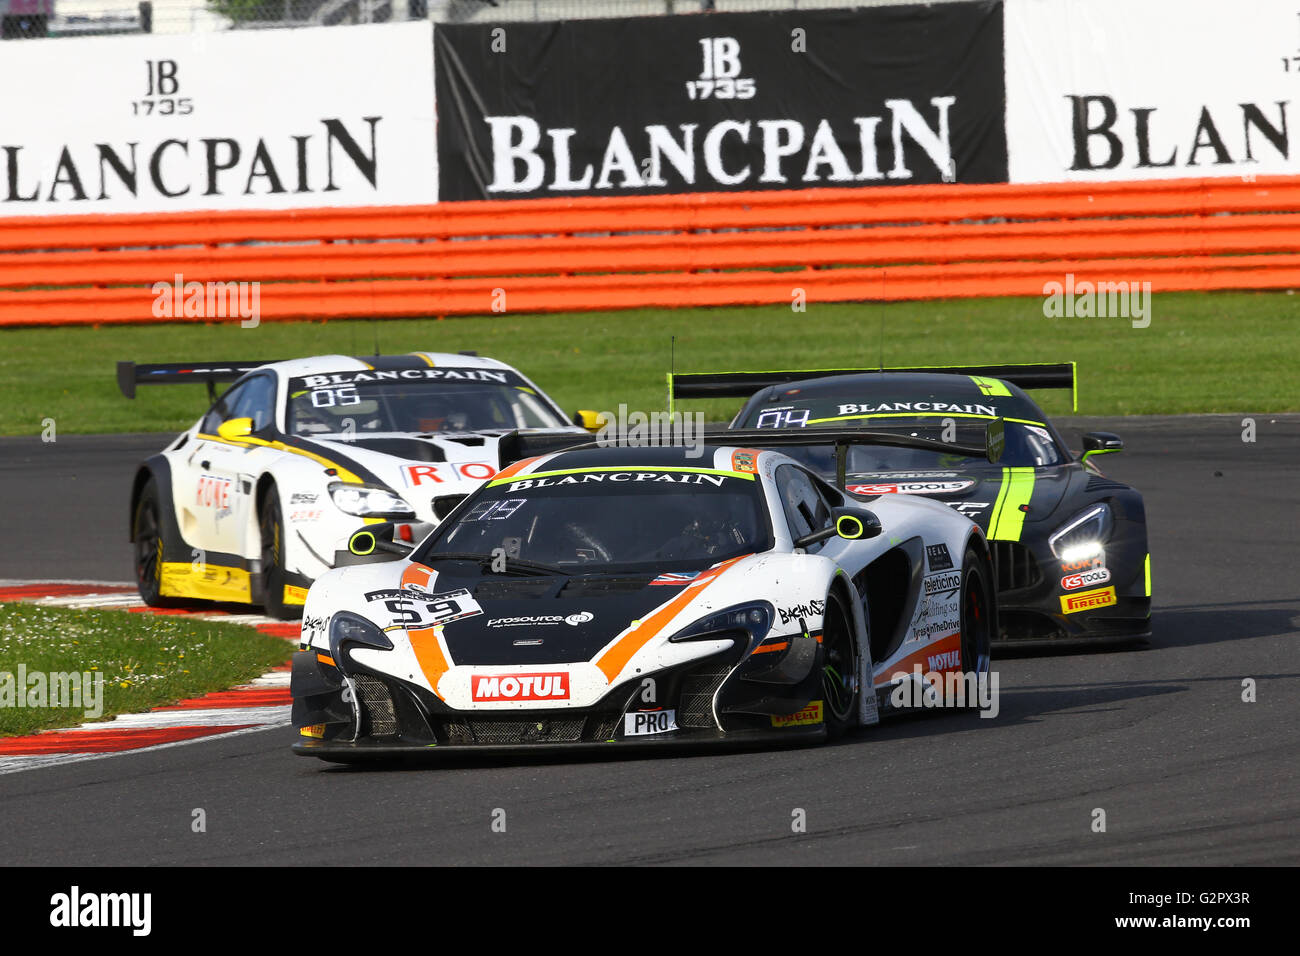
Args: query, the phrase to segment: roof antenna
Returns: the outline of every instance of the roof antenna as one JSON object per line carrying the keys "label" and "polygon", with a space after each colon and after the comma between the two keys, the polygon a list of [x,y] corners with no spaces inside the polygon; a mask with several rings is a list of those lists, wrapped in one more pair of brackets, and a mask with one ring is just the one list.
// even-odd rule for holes
{"label": "roof antenna", "polygon": [[670,370],[668,384],[668,410],[671,417],[674,412],[673,378],[675,374],[675,335],[670,336]]}
{"label": "roof antenna", "polygon": [[379,358],[380,354],[377,319],[372,317],[372,324],[374,331],[374,356]]}
{"label": "roof antenna", "polygon": [[882,311],[880,321],[879,350],[879,369],[882,374],[884,369],[883,362],[883,346],[884,332],[885,326],[883,309]]}

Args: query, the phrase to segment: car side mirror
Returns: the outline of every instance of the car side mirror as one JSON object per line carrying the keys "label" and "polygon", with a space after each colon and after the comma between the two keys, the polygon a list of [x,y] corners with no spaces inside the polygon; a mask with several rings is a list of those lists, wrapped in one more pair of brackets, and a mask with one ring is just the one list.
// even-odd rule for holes
{"label": "car side mirror", "polygon": [[585,429],[590,432],[597,433],[606,423],[607,417],[602,413],[592,410],[579,410],[574,413],[573,420],[574,424]]}
{"label": "car side mirror", "polygon": [[436,496],[433,500],[433,509],[435,517],[440,521],[446,518],[467,496],[466,494],[451,494],[447,495]]}
{"label": "car side mirror", "polygon": [[1115,453],[1123,450],[1124,446],[1123,440],[1117,434],[1106,432],[1088,432],[1083,437],[1083,453],[1080,461],[1086,460],[1091,455],[1098,454]]}
{"label": "car side mirror", "polygon": [[240,417],[224,421],[218,427],[217,432],[219,437],[228,440],[236,440],[246,437],[253,432],[253,420],[249,417]]}
{"label": "car side mirror", "polygon": [[848,506],[832,509],[832,515],[834,519],[832,526],[811,532],[795,540],[794,544],[795,548],[804,548],[836,536],[846,540],[863,540],[875,537],[882,533],[882,526],[877,516],[872,511],[859,507]]}
{"label": "car side mirror", "polygon": [[391,521],[366,526],[351,534],[348,543],[348,550],[353,556],[364,557],[372,556],[376,551],[405,555],[413,550],[413,544],[394,540],[394,525]]}

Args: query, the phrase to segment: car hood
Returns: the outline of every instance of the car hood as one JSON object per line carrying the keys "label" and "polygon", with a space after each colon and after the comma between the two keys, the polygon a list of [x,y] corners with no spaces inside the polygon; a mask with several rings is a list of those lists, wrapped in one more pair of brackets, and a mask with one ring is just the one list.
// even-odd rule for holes
{"label": "car hood", "polygon": [[[423,511],[432,496],[467,493],[501,470],[502,438],[514,432],[483,432],[477,433],[417,435],[402,433],[356,436],[345,439],[337,437],[303,439],[302,444],[355,473],[364,481],[384,485],[405,498],[418,512]],[[574,428],[530,429],[527,434],[573,435],[577,438],[589,435],[584,429]]]}
{"label": "car hood", "polygon": [[1085,483],[1086,477],[1080,464],[1072,462],[1057,466],[1013,469],[983,464],[939,470],[889,471],[850,474],[845,482],[847,490],[861,496],[892,494],[919,495],[944,502],[976,522],[987,533],[1003,491],[1016,491],[1016,501],[1028,504],[1025,521],[1043,521],[1053,516],[1074,485]]}
{"label": "car hood", "polygon": [[[383,629],[393,644],[391,651],[360,647],[349,651],[354,662],[428,688],[455,709],[527,708],[536,702],[475,699],[470,682],[479,676],[565,673],[570,684],[565,700],[550,702],[557,707],[591,706],[621,682],[705,658],[735,646],[731,638],[722,636],[672,644],[667,638],[709,614],[762,596],[773,604],[807,602],[826,593],[836,565],[824,557],[769,552],[725,560],[704,571],[574,576],[481,575],[457,562],[437,562],[437,568],[408,561],[344,568],[329,572],[314,583],[304,610],[302,644],[330,649],[327,624],[337,609],[364,616]],[[802,624],[773,622],[773,633],[795,632]]]}

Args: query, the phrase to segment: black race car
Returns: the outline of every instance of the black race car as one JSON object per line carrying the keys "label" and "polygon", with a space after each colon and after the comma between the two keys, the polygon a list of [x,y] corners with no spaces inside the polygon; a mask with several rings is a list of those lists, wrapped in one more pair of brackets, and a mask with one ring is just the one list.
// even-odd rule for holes
{"label": "black race car", "polygon": [[1103,431],[1085,434],[1080,455],[1070,452],[1057,429],[1025,392],[1024,388],[1074,388],[1074,365],[1052,365],[679,374],[669,377],[672,398],[749,397],[730,425],[737,429],[803,429],[860,427],[961,443],[981,440],[990,421],[1005,422],[1005,450],[997,464],[927,450],[860,444],[838,459],[832,445],[792,449],[789,453],[828,478],[842,470],[842,487],[866,501],[893,494],[924,495],[944,502],[980,524],[992,545],[996,569],[1002,640],[1020,643],[1088,639],[1132,640],[1150,637],[1151,582],[1143,497],[1132,487],[1104,476],[1093,457],[1122,450],[1120,437]]}

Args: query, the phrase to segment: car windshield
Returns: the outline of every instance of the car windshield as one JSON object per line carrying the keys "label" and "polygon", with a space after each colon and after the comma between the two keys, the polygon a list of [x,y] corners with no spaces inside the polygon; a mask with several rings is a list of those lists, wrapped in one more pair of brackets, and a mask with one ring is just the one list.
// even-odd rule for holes
{"label": "car windshield", "polygon": [[459,432],[569,426],[535,391],[520,380],[456,382],[442,380],[356,381],[356,373],[331,376],[315,376],[291,380],[286,429],[295,435]]}
{"label": "car windshield", "polygon": [[605,466],[498,480],[488,484],[450,518],[412,558],[425,563],[458,558],[488,562],[495,556],[508,573],[514,560],[518,569],[579,573],[662,570],[688,572],[702,570],[724,559],[771,549],[773,542],[760,481],[753,475],[685,467],[631,466],[625,469]]}
{"label": "car windshield", "polygon": [[[846,471],[849,475],[871,474],[897,471],[966,470],[990,467],[985,460],[935,451],[877,445],[855,445],[849,449]],[[1067,459],[1046,428],[1013,422],[1005,422],[1006,448],[996,467],[1040,467],[1061,464]],[[834,476],[836,467],[833,446],[783,447],[783,452],[802,462],[813,471],[824,476]],[[871,422],[871,430],[907,435],[938,441],[943,439],[943,426],[934,420],[906,422]],[[983,446],[985,442],[985,421],[977,424],[959,424],[949,438],[959,444]]]}

